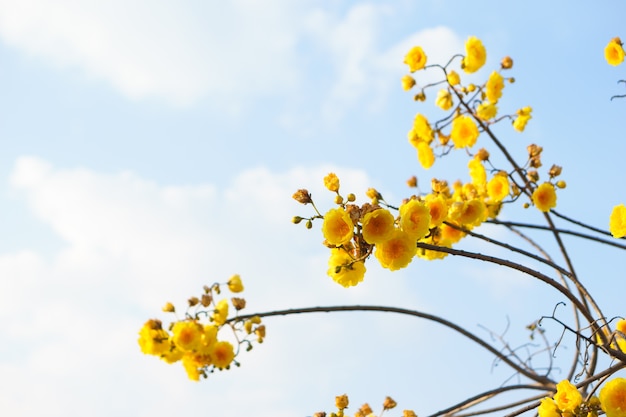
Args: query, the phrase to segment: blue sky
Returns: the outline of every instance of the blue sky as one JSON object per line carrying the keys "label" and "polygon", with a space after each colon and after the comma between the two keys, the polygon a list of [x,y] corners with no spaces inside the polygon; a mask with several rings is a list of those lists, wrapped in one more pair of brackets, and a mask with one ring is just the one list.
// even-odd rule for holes
{"label": "blue sky", "polygon": [[[513,56],[515,84],[506,86],[501,110],[512,112],[525,105],[533,106],[533,117],[524,135],[502,126],[497,133],[520,156],[531,142],[544,146],[544,165],[560,164],[569,187],[559,194],[559,210],[603,228],[613,205],[626,201],[621,166],[626,147],[620,138],[626,102],[608,100],[623,91],[624,67],[608,67],[601,52],[610,38],[622,35],[626,6],[621,2],[536,2],[506,7],[502,2],[420,1],[233,1],[123,2],[0,0],[0,320],[0,412],[11,416],[163,416],[205,411],[210,415],[303,416],[332,407],[335,395],[348,392],[354,404],[378,404],[388,395],[424,416],[482,389],[497,386],[510,376],[505,369],[492,369],[492,359],[441,328],[423,322],[368,313],[268,319],[267,343],[240,358],[243,367],[215,375],[198,385],[187,380],[181,366],[168,366],[139,352],[136,333],[145,320],[158,314],[165,300],[180,305],[204,285],[241,273],[250,310],[333,304],[388,304],[440,314],[480,334],[482,325],[499,333],[511,320],[511,334],[552,309],[560,299],[527,278],[504,270],[452,258],[441,262],[414,261],[409,268],[392,274],[371,264],[364,283],[346,291],[326,277],[327,250],[320,245],[321,233],[290,224],[291,216],[310,214],[290,198],[296,188],[308,188],[328,207],[329,197],[320,184],[327,171],[338,172],[344,190],[362,197],[372,185],[394,202],[409,194],[404,181],[415,173],[425,185],[434,177],[456,180],[467,173],[441,160],[428,172],[422,170],[405,136],[417,110],[437,116],[431,101],[418,105],[400,86],[404,54],[412,45],[422,44],[431,62],[444,63],[472,34],[483,40],[488,52],[487,66],[474,77],[483,80],[505,55]],[[570,241],[577,268],[611,316],[620,314],[624,284],[614,250]],[[533,212],[511,210],[504,218],[541,219]],[[466,248],[508,256],[495,249],[468,242]],[[482,229],[506,239],[498,230]]]}

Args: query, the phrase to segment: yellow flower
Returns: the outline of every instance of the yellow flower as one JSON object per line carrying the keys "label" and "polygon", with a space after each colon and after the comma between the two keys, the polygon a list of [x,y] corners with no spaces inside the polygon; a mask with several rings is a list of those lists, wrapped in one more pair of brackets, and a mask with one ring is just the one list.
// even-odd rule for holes
{"label": "yellow flower", "polygon": [[138,342],[142,353],[153,355],[161,355],[167,352],[170,347],[169,334],[163,329],[160,321],[151,319],[144,324],[139,333],[139,338]]}
{"label": "yellow flower", "polygon": [[220,369],[228,368],[233,360],[235,355],[234,354],[234,350],[232,344],[226,341],[220,341],[216,342],[210,356],[211,356],[212,364],[216,367]]}
{"label": "yellow flower", "polygon": [[600,392],[599,397],[602,409],[605,411],[607,417],[626,417],[626,379],[622,378],[615,378],[605,384],[605,385]]}
{"label": "yellow flower", "polygon": [[227,284],[231,292],[236,293],[242,292],[244,289],[240,276],[241,275],[235,274],[229,280]]}
{"label": "yellow flower", "polygon": [[215,324],[219,326],[223,325],[226,321],[228,316],[229,306],[227,299],[221,299],[217,304],[214,313],[212,317]]}
{"label": "yellow flower", "polygon": [[561,413],[557,406],[555,402],[552,398],[545,398],[541,400],[540,405],[537,410],[539,417],[561,417]]}
{"label": "yellow flower", "polygon": [[376,244],[388,239],[394,229],[394,216],[386,209],[376,209],[365,214],[362,221],[362,234],[365,241],[371,244]]}
{"label": "yellow flower", "polygon": [[336,174],[332,173],[328,173],[324,178],[324,184],[325,186],[329,191],[336,192],[339,190],[340,183],[338,178]]}
{"label": "yellow flower", "polygon": [[184,352],[192,352],[200,348],[202,339],[203,327],[195,321],[189,320],[179,321],[175,323],[172,329],[173,334],[172,339],[173,342],[178,349]]}
{"label": "yellow flower", "polygon": [[339,207],[340,208],[331,209],[326,213],[322,227],[322,231],[325,238],[329,244],[339,246],[347,243],[353,238],[354,225],[348,213],[343,208]]}
{"label": "yellow flower", "polygon": [[406,91],[410,90],[416,83],[415,79],[412,76],[408,75],[404,75],[401,80],[403,90]]}
{"label": "yellow flower", "polygon": [[609,229],[612,235],[616,238],[620,238],[626,236],[626,208],[623,203],[614,207],[610,216]]}
{"label": "yellow flower", "polygon": [[552,208],[556,207],[556,200],[557,198],[554,186],[551,183],[545,182],[536,188],[532,195],[532,200],[534,204],[540,211],[544,212],[548,212]]}
{"label": "yellow flower", "polygon": [[195,355],[191,354],[185,354],[182,358],[182,362],[185,370],[187,373],[189,379],[193,381],[199,381],[200,375],[199,365],[195,359]]}
{"label": "yellow flower", "polygon": [[557,390],[554,399],[554,400],[558,408],[563,412],[574,412],[574,410],[582,404],[583,398],[579,391],[572,383],[567,380],[563,380],[556,385]]}
{"label": "yellow flower", "polygon": [[430,222],[429,229],[440,225],[446,220],[447,216],[448,209],[448,205],[446,201],[442,196],[430,194],[426,197],[425,202],[426,206],[429,208],[430,218]]}
{"label": "yellow flower", "polygon": [[209,354],[217,341],[218,326],[211,324],[207,324],[203,326],[203,331],[201,337],[201,345],[198,352],[205,354]]}
{"label": "yellow flower", "polygon": [[460,77],[458,73],[453,70],[452,70],[448,73],[447,78],[447,80],[450,85],[454,86],[460,84]]}
{"label": "yellow flower", "polygon": [[616,66],[622,63],[624,59],[625,55],[622,42],[619,37],[615,37],[609,42],[605,48],[604,52],[606,61],[611,65]]}
{"label": "yellow flower", "polygon": [[468,116],[459,116],[454,119],[452,123],[451,138],[454,144],[455,148],[471,147],[475,144],[479,134],[478,128],[472,119]]}
{"label": "yellow flower", "polygon": [[509,183],[507,175],[498,173],[488,182],[487,187],[487,192],[490,199],[494,202],[499,202],[508,196],[509,192]]}
{"label": "yellow flower", "polygon": [[[455,243],[461,240],[465,236],[465,232],[462,231],[450,226],[447,224],[442,224],[440,227],[440,244],[446,246],[450,246]],[[456,224],[460,227],[461,225]]]}
{"label": "yellow flower", "polygon": [[516,130],[520,132],[524,131],[526,125],[528,121],[532,118],[531,114],[532,108],[528,106],[517,111],[517,117],[513,122],[513,126]]}
{"label": "yellow flower", "polygon": [[329,267],[327,274],[336,282],[345,287],[354,286],[363,281],[366,269],[363,261],[354,262],[351,256],[344,250],[340,248],[336,248],[331,250],[331,255],[328,263]]}
{"label": "yellow flower", "polygon": [[427,57],[422,48],[418,46],[411,49],[407,54],[404,59],[404,63],[409,66],[409,71],[413,72],[417,71],[421,69],[426,65]]}
{"label": "yellow flower", "polygon": [[464,202],[461,212],[458,218],[458,222],[464,225],[472,225],[476,226],[483,222],[487,215],[486,207],[483,201],[479,197],[471,200]]}
{"label": "yellow flower", "polygon": [[425,141],[429,143],[434,139],[434,133],[431,127],[427,118],[423,115],[418,113],[414,120],[413,126],[413,130],[416,136],[421,140]]}
{"label": "yellow flower", "polygon": [[416,144],[418,156],[418,160],[424,169],[429,169],[433,165],[435,160],[435,156],[433,150],[427,142],[421,141]]}
{"label": "yellow flower", "polygon": [[468,73],[474,73],[484,65],[486,61],[486,51],[481,41],[473,36],[469,37],[465,44],[466,56],[463,58],[462,65],[463,70]]}
{"label": "yellow flower", "polygon": [[486,172],[485,168],[483,164],[480,160],[476,158],[472,158],[468,164],[469,172],[472,182],[475,186],[480,187],[486,185]]}
{"label": "yellow flower", "polygon": [[449,110],[453,105],[453,102],[451,94],[447,89],[441,89],[438,93],[438,94],[436,98],[436,105],[445,111]]}
{"label": "yellow flower", "polygon": [[416,240],[410,237],[410,235],[404,231],[396,229],[388,240],[376,245],[375,256],[383,267],[392,270],[392,271],[406,267],[410,263],[416,252]]}
{"label": "yellow flower", "polygon": [[476,115],[481,119],[486,121],[494,118],[497,114],[498,107],[494,103],[490,102],[483,102],[479,104],[476,110]]}
{"label": "yellow flower", "polygon": [[502,94],[502,91],[505,85],[504,80],[501,74],[496,71],[493,71],[490,76],[486,84],[486,96],[489,101],[494,104],[498,101]]}
{"label": "yellow flower", "polygon": [[400,228],[404,231],[412,238],[416,240],[423,238],[429,231],[429,227],[431,219],[429,208],[422,202],[415,199],[411,199],[406,203],[400,206]]}

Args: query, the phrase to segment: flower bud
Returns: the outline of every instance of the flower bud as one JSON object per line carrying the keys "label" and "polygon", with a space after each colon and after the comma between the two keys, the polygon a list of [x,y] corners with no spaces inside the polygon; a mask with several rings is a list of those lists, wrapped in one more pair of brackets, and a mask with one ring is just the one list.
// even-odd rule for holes
{"label": "flower bud", "polygon": [[387,396],[384,401],[383,404],[383,408],[386,410],[395,408],[397,405],[397,404],[391,397]]}
{"label": "flower bud", "polygon": [[305,204],[312,203],[312,201],[310,193],[305,189],[299,189],[293,194],[292,198],[293,198],[297,201],[302,204]]}
{"label": "flower bud", "polygon": [[348,397],[346,394],[342,394],[344,395],[336,396],[336,407],[339,409],[343,409],[347,408],[349,403]]}
{"label": "flower bud", "polygon": [[175,312],[175,308],[173,304],[169,302],[165,304],[162,309],[163,312]]}
{"label": "flower bud", "polygon": [[507,56],[503,58],[501,62],[501,68],[504,69],[511,69],[513,66],[513,61],[511,57]]}
{"label": "flower bud", "polygon": [[233,306],[237,311],[244,309],[246,305],[246,300],[242,298],[233,297],[231,300]]}

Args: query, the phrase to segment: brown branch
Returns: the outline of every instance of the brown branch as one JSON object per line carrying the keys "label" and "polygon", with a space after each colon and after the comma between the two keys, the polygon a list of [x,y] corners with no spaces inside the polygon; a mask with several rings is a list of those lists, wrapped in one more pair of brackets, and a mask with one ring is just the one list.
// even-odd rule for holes
{"label": "brown branch", "polygon": [[264,317],[278,316],[324,312],[355,311],[371,311],[395,313],[413,316],[436,322],[457,332],[476,343],[500,359],[516,371],[530,379],[540,384],[547,386],[552,386],[556,383],[549,378],[530,371],[512,361],[482,339],[460,326],[438,316],[414,310],[388,306],[366,306],[357,305],[353,306],[339,306],[317,307],[309,307],[292,309],[278,310],[260,313],[249,314],[231,318],[226,322],[246,320],[255,316]]}

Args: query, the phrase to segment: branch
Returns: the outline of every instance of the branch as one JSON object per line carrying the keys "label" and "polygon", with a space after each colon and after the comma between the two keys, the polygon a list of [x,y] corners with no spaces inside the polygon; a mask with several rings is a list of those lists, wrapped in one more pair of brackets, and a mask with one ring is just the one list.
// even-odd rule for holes
{"label": "branch", "polygon": [[461,334],[479,345],[500,359],[512,368],[521,374],[538,383],[547,386],[554,386],[555,382],[545,376],[538,375],[515,363],[496,349],[477,336],[463,328],[441,317],[418,311],[395,307],[387,306],[364,306],[356,305],[354,306],[341,306],[311,307],[292,309],[279,310],[261,313],[257,313],[239,316],[229,319],[227,322],[246,320],[255,316],[265,317],[324,312],[353,311],[372,311],[396,313],[418,317],[441,324]]}

